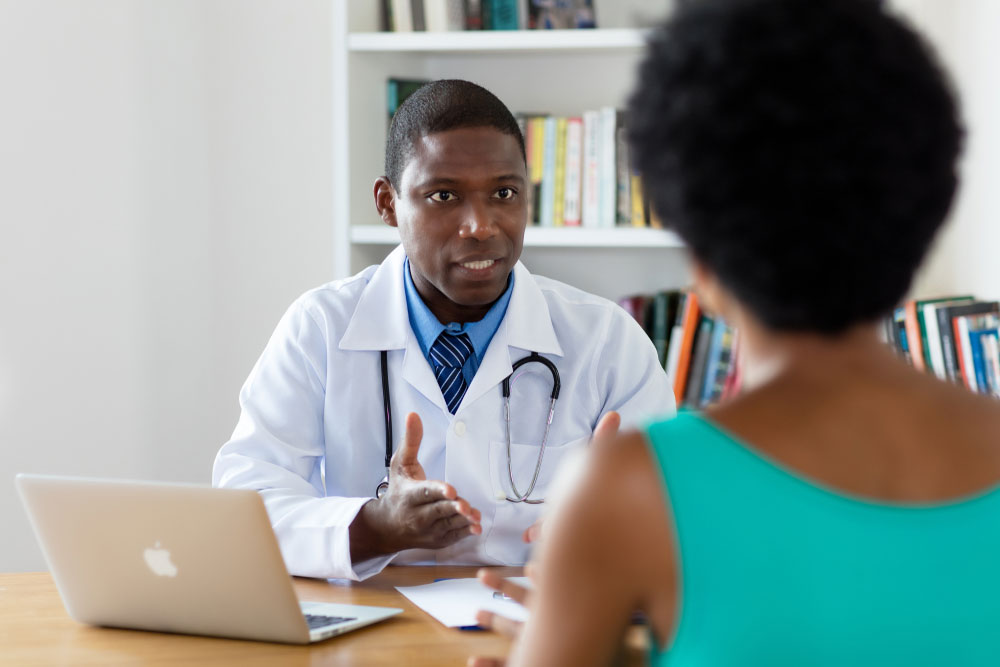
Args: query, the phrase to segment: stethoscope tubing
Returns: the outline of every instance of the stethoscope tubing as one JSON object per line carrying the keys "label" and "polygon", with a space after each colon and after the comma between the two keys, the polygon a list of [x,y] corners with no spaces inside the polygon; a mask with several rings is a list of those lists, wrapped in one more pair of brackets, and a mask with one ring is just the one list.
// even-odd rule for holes
{"label": "stethoscope tubing", "polygon": [[[531,499],[530,496],[536,485],[540,472],[551,425],[553,420],[555,405],[560,392],[561,382],[558,370],[553,362],[532,351],[529,355],[512,364],[512,372],[502,381],[502,394],[504,405],[507,468],[510,485],[515,497],[505,496],[506,500],[513,503],[543,504],[545,499]],[[550,397],[550,403],[539,453],[532,479],[525,493],[519,492],[513,477],[511,452],[512,448],[510,422],[510,387],[513,376],[520,367],[532,362],[540,363],[546,367],[552,376],[553,388]],[[376,498],[381,497],[388,488],[389,471],[392,455],[392,416],[388,374],[387,351],[383,350],[380,354],[383,405],[385,417],[385,478],[376,487]]]}

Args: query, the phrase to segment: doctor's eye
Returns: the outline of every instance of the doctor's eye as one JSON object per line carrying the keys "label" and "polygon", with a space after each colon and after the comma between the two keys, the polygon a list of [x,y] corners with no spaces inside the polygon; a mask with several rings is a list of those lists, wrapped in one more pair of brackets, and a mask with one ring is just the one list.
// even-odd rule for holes
{"label": "doctor's eye", "polygon": [[456,195],[448,191],[437,191],[430,194],[429,197],[432,201],[443,202],[447,202],[456,200]]}
{"label": "doctor's eye", "polygon": [[502,200],[507,200],[514,199],[517,193],[516,189],[509,187],[501,187],[496,191],[495,196]]}

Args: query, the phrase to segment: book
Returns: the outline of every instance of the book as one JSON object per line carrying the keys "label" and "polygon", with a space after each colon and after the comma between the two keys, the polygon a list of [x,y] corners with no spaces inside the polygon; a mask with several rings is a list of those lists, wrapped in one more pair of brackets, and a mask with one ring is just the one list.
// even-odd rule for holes
{"label": "book", "polygon": [[465,30],[482,30],[484,26],[482,20],[482,0],[465,0],[465,16],[466,20],[465,25]]}
{"label": "book", "polygon": [[958,353],[953,320],[964,315],[972,315],[987,312],[996,312],[999,303],[995,302],[972,302],[940,307],[936,309],[937,318],[945,369],[948,380],[958,383],[964,384],[959,363]]}
{"label": "book", "polygon": [[599,111],[598,183],[599,192],[598,199],[599,205],[598,226],[602,228],[611,228],[615,226],[617,207],[616,197],[617,191],[616,134],[621,115],[614,107],[604,107]]}
{"label": "book", "polygon": [[709,347],[712,339],[712,333],[715,321],[711,318],[702,314],[701,319],[693,344],[694,351],[691,358],[690,368],[688,372],[690,378],[684,395],[683,404],[690,407],[699,407],[704,385],[707,359]]}
{"label": "book", "polygon": [[962,380],[967,387],[973,391],[981,391],[980,379],[984,369],[980,368],[978,374],[975,366],[977,349],[979,345],[979,336],[972,337],[974,333],[997,329],[1000,325],[1000,310],[992,310],[979,313],[959,315],[952,319],[955,338],[956,355]]}
{"label": "book", "polygon": [[557,135],[557,119],[553,116],[549,116],[544,119],[544,138],[542,175],[540,193],[540,207],[539,224],[543,227],[554,227],[555,179],[556,147]]}
{"label": "book", "polygon": [[670,334],[670,305],[671,293],[662,291],[653,296],[650,307],[651,327],[649,332],[658,356],[660,367],[666,368],[668,346]]}
{"label": "book", "polygon": [[916,369],[921,371],[925,370],[925,363],[922,340],[918,318],[918,305],[916,300],[909,300],[904,303],[903,309],[904,313],[904,325],[906,329],[907,339],[909,345],[910,361]]}
{"label": "book", "polygon": [[1000,397],[1000,335],[991,333],[987,333],[981,339],[983,351],[984,365],[986,370],[986,374],[991,393],[995,397]]}
{"label": "book", "polygon": [[993,395],[993,389],[988,374],[985,346],[984,342],[985,338],[991,336],[996,337],[1000,331],[1000,319],[995,319],[992,323],[983,328],[970,329],[968,333],[974,377],[977,391],[982,394]]}
{"label": "book", "polygon": [[388,78],[386,84],[387,124],[387,128],[391,121],[394,114],[399,107],[410,95],[429,81],[425,79],[414,79]]}
{"label": "book", "polygon": [[518,0],[481,0],[483,30],[515,30],[519,29],[518,20]]}
{"label": "book", "polygon": [[555,163],[553,181],[553,226],[564,226],[565,185],[566,173],[566,145],[567,123],[567,117],[556,117]]}
{"label": "book", "polygon": [[528,156],[529,166],[529,173],[531,184],[531,192],[530,196],[531,208],[529,219],[533,225],[541,225],[541,188],[544,172],[545,116],[533,116],[528,123],[529,131],[531,138],[531,150]]}
{"label": "book", "polygon": [[646,315],[647,305],[650,301],[645,295],[633,295],[619,299],[617,303],[636,320],[636,321],[648,334],[650,333],[646,326]]}
{"label": "book", "polygon": [[[616,225],[631,226],[632,222],[631,177],[626,130],[623,122],[619,122],[616,130]],[[622,113],[619,120],[625,117]]]}
{"label": "book", "polygon": [[582,157],[583,125],[581,117],[571,117],[567,119],[566,132],[565,175],[563,217],[565,226],[581,226],[581,197]]}
{"label": "book", "polygon": [[948,379],[945,362],[937,315],[937,308],[952,305],[957,305],[974,301],[973,296],[958,296],[941,300],[931,300],[925,302],[921,309],[922,317],[922,330],[925,336],[924,343],[924,348],[929,360],[928,366],[938,378],[944,380]]}
{"label": "book", "polygon": [[706,386],[703,391],[703,399],[702,406],[718,402],[722,397],[727,377],[729,377],[732,352],[733,332],[732,328],[721,319],[716,322],[716,329],[720,331],[717,336],[713,329],[713,343],[718,342],[717,352],[713,355],[713,351],[710,347],[709,357],[714,362],[714,366],[706,372]]}
{"label": "book", "polygon": [[632,171],[630,175],[631,181],[630,193],[631,203],[631,223],[633,227],[645,227],[647,224],[645,212],[644,197],[642,182],[638,174]]}
{"label": "book", "polygon": [[424,7],[424,0],[411,0],[411,14],[414,31],[426,31],[426,25]]}
{"label": "book", "polygon": [[722,395],[720,400],[725,401],[737,395],[741,389],[742,373],[741,375],[740,346],[740,337],[738,329],[733,328],[732,335],[730,360],[729,363],[729,371],[724,384]]}
{"label": "book", "polygon": [[712,329],[712,339],[709,345],[702,383],[702,390],[698,400],[699,407],[706,405],[710,402],[715,388],[715,380],[718,373],[718,366],[721,358],[724,341],[726,325],[720,318]]}
{"label": "book", "polygon": [[464,0],[423,0],[424,6],[425,29],[429,32],[464,31],[466,21]]}
{"label": "book", "polygon": [[677,299],[674,318],[671,321],[670,336],[669,336],[667,360],[665,365],[665,369],[671,386],[675,385],[675,379],[677,375],[680,348],[683,335],[683,315],[686,304],[688,292],[679,292]]}
{"label": "book", "polygon": [[903,359],[912,364],[912,359],[910,358],[909,349],[905,324],[905,309],[902,307],[898,307],[893,310],[892,316],[894,331],[893,331],[896,350]]}
{"label": "book", "polygon": [[682,331],[677,358],[677,370],[674,380],[674,386],[675,400],[680,403],[684,395],[684,391],[688,378],[687,370],[689,369],[691,350],[694,338],[699,322],[699,309],[697,297],[694,292],[689,292],[686,297],[684,306]]}
{"label": "book", "polygon": [[411,0],[390,0],[390,9],[392,25],[393,32],[410,32],[414,31],[414,25]]}
{"label": "book", "polygon": [[584,111],[583,116],[583,152],[581,225],[586,228],[597,228],[600,222],[599,151],[600,115],[597,111]]}

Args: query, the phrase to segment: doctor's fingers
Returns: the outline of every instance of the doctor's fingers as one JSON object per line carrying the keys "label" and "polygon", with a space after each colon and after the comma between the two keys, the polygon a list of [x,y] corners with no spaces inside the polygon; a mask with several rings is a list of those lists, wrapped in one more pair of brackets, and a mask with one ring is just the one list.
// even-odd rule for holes
{"label": "doctor's fingers", "polygon": [[463,498],[456,501],[441,501],[430,506],[425,506],[422,509],[428,510],[428,515],[434,522],[443,521],[452,521],[451,527],[453,528],[463,524],[459,523],[457,518],[463,519],[466,524],[479,524],[481,520],[481,514],[478,510],[471,508]]}
{"label": "doctor's fingers", "polygon": [[477,520],[473,520],[461,514],[456,513],[449,516],[445,516],[438,519],[432,524],[431,529],[432,533],[441,541],[450,542],[456,541],[469,534],[481,534],[482,530],[481,524]]}
{"label": "doctor's fingers", "polygon": [[409,503],[416,506],[427,505],[443,501],[453,502],[458,499],[457,491],[449,484],[439,481],[420,481],[413,483],[401,483],[401,488],[406,495]]}

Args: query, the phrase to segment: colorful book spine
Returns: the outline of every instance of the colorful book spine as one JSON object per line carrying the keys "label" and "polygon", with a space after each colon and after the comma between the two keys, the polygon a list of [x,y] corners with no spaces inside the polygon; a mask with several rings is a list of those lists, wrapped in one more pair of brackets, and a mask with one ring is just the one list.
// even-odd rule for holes
{"label": "colorful book spine", "polygon": [[582,205],[581,216],[582,226],[586,228],[594,228],[599,227],[600,221],[599,153],[600,115],[597,111],[584,111],[583,116],[583,161],[582,184]]}
{"label": "colorful book spine", "polygon": [[557,133],[557,119],[553,116],[545,117],[543,171],[541,183],[540,222],[541,227],[554,227],[555,179],[556,149]]}
{"label": "colorful book spine", "polygon": [[723,344],[725,336],[726,326],[724,322],[720,320],[716,322],[712,332],[712,339],[708,351],[701,395],[699,398],[699,406],[707,405],[711,400],[713,392],[715,388],[715,379],[718,373],[718,367],[721,359]]}
{"label": "colorful book spine", "polygon": [[545,119],[542,115],[531,118],[529,125],[532,136],[532,146],[530,158],[530,178],[532,185],[532,197],[533,207],[531,220],[534,225],[541,225],[541,190],[544,173]]}
{"label": "colorful book spine", "polygon": [[689,377],[687,372],[689,368],[692,344],[699,322],[699,310],[697,298],[694,292],[689,292],[685,301],[683,323],[683,333],[678,354],[677,371],[674,381],[674,388],[675,400],[680,403],[684,395],[684,390]]}
{"label": "colorful book spine", "polygon": [[616,200],[617,190],[616,180],[617,170],[615,154],[616,150],[616,132],[618,113],[614,107],[605,107],[600,110],[598,159],[599,175],[599,221],[598,226],[604,228],[611,228],[615,226],[617,206]]}
{"label": "colorful book spine", "polygon": [[991,389],[987,374],[986,361],[983,350],[984,349],[983,342],[984,338],[989,335],[996,335],[998,329],[975,329],[968,332],[970,346],[970,354],[972,361],[973,372],[976,384],[977,391],[984,394],[991,394]]}
{"label": "colorful book spine", "polygon": [[637,173],[632,172],[630,176],[631,180],[630,194],[631,202],[631,223],[633,227],[647,227],[647,222],[645,212],[643,187],[641,179]]}
{"label": "colorful book spine", "polygon": [[909,300],[904,305],[904,324],[906,328],[907,337],[911,362],[916,369],[921,371],[925,371],[925,362],[922,344],[922,339],[918,319],[917,300]]}
{"label": "colorful book spine", "polygon": [[631,186],[631,173],[626,133],[623,122],[624,114],[619,111],[616,132],[616,225],[623,226],[632,226],[632,204],[630,192]]}
{"label": "colorful book spine", "polygon": [[693,344],[693,351],[689,372],[689,379],[683,401],[684,406],[695,408],[700,406],[704,385],[709,348],[713,337],[712,334],[715,323],[712,318],[703,315]]}
{"label": "colorful book spine", "polygon": [[565,222],[564,214],[565,198],[567,118],[559,116],[556,120],[555,163],[553,180],[553,225],[559,227],[564,226]]}
{"label": "colorful book spine", "polygon": [[581,117],[571,117],[567,119],[566,130],[564,206],[563,211],[565,226],[581,226],[581,212],[583,148],[583,123]]}
{"label": "colorful book spine", "polygon": [[1000,397],[1000,334],[995,332],[985,334],[981,339],[983,350],[984,365],[986,369],[986,373],[991,395],[995,397]]}

